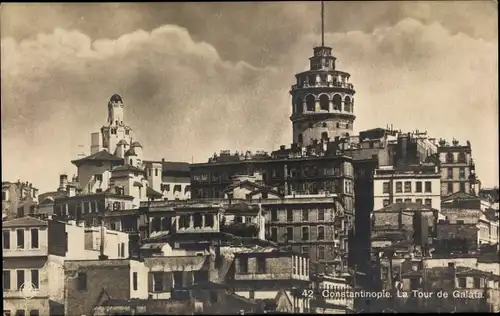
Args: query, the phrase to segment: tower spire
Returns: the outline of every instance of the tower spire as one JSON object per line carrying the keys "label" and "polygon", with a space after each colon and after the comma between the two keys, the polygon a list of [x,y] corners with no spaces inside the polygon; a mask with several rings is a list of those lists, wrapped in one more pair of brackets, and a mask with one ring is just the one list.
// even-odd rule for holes
{"label": "tower spire", "polygon": [[325,1],[321,0],[321,46],[324,47],[324,2]]}

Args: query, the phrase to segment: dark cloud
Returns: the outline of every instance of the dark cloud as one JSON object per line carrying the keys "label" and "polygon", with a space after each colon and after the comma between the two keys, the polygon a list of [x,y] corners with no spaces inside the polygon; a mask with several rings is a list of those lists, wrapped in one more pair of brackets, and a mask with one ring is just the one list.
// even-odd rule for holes
{"label": "dark cloud", "polygon": [[[53,189],[61,172],[75,172],[68,161],[75,158],[78,144],[83,144],[88,152],[90,132],[97,131],[105,123],[107,99],[114,93],[122,94],[126,105],[126,119],[143,145],[147,158],[203,161],[215,151],[222,149],[272,149],[291,140],[289,87],[294,83],[294,74],[305,69],[313,47],[319,43],[315,19],[318,4],[298,3],[207,4],[190,5],[98,4],[85,6],[95,17],[74,8],[81,5],[51,5],[55,12],[43,20],[46,26],[40,32],[4,19],[17,14],[2,10],[2,146],[4,179],[32,181],[43,190]],[[341,25],[338,31],[328,33],[326,39],[339,59],[337,67],[351,73],[356,89],[356,130],[389,124],[405,129],[427,129],[433,136],[471,140],[480,175],[485,184],[495,185],[498,162],[498,138],[484,136],[497,129],[497,40],[479,37],[473,24],[447,22],[443,6],[424,3],[415,7],[396,5],[389,15],[383,9],[388,7],[379,3],[360,7],[357,3],[327,3],[329,25]],[[178,23],[155,27],[161,12]],[[87,22],[71,22],[79,11]],[[481,16],[471,8],[469,21]],[[50,18],[57,20],[58,29],[51,29]],[[352,14],[338,14],[340,6]],[[34,37],[23,38],[23,28]],[[120,19],[126,13],[131,15],[129,19]],[[489,10],[482,17],[488,22]],[[5,24],[10,31],[4,36]],[[436,16],[444,17],[440,23]],[[42,13],[46,6],[39,7]]]}

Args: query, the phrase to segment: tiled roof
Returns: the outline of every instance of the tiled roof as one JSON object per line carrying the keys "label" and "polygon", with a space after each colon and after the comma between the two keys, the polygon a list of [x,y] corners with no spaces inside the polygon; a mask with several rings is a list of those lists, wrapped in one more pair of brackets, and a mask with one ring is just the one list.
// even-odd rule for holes
{"label": "tiled roof", "polygon": [[409,211],[437,211],[437,210],[422,204],[414,203],[395,203],[374,211],[375,212],[396,212],[408,210]]}
{"label": "tiled roof", "polygon": [[3,222],[3,227],[21,227],[40,226],[46,226],[48,225],[46,221],[43,221],[33,217],[27,216],[26,217],[18,218],[9,221]]}
{"label": "tiled roof", "polygon": [[88,161],[108,161],[119,162],[123,161],[123,159],[114,155],[110,153],[106,150],[101,150],[101,151],[86,157],[72,161],[72,163],[78,166],[79,165]]}
{"label": "tiled roof", "polygon": [[159,192],[148,186],[146,190],[146,196],[149,197],[163,197],[163,194]]}
{"label": "tiled roof", "polygon": [[112,169],[112,172],[118,171],[122,171],[139,172],[144,173],[144,170],[141,169],[137,167],[130,165],[127,164],[127,165],[118,166]]}

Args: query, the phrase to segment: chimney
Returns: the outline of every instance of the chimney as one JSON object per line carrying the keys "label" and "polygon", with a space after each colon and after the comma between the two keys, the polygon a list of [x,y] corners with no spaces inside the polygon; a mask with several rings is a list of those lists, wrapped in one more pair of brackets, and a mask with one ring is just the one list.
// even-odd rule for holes
{"label": "chimney", "polygon": [[165,158],[162,158],[161,161],[164,162],[165,162]]}
{"label": "chimney", "polygon": [[71,185],[68,185],[68,187],[67,192],[69,197],[73,197],[76,196],[76,190],[75,186]]}
{"label": "chimney", "polygon": [[68,183],[68,176],[65,174],[61,174],[60,177],[59,190],[65,191],[66,189],[66,187]]}
{"label": "chimney", "polygon": [[85,227],[85,221],[83,221],[81,220],[77,222],[77,226],[80,227]]}

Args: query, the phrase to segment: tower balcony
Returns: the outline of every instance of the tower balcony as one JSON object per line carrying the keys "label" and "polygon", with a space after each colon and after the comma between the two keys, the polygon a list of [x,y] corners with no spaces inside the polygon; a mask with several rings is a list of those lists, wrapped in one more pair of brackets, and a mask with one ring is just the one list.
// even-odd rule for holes
{"label": "tower balcony", "polygon": [[300,113],[295,113],[290,116],[290,120],[294,122],[303,121],[309,121],[310,119],[319,120],[323,120],[334,117],[342,118],[354,121],[356,117],[352,112],[343,112],[336,110],[335,110],[331,112],[323,111],[318,112],[308,111]]}
{"label": "tower balcony", "polygon": [[308,83],[310,82],[305,82],[301,84],[300,85],[296,84],[292,86],[292,91],[299,89],[316,88],[342,88],[347,89],[354,90],[354,85],[350,83],[345,82],[331,81],[332,82],[324,81],[319,81],[321,82]]}

